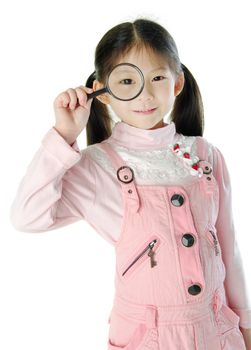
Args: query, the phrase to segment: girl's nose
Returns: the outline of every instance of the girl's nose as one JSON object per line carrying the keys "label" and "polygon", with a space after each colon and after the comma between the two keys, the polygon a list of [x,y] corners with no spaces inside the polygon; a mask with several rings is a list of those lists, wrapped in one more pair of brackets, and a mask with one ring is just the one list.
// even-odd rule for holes
{"label": "girl's nose", "polygon": [[136,98],[141,101],[142,100],[149,100],[153,99],[153,92],[151,88],[148,83],[147,85],[146,82],[142,91],[138,97]]}

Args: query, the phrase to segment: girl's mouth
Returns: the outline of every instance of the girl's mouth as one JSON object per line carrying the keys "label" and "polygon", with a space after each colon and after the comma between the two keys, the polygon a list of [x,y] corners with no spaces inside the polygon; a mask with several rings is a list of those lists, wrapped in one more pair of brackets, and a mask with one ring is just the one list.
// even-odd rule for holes
{"label": "girl's mouth", "polygon": [[145,110],[133,111],[139,114],[148,115],[153,113],[157,108],[152,108],[154,109]]}

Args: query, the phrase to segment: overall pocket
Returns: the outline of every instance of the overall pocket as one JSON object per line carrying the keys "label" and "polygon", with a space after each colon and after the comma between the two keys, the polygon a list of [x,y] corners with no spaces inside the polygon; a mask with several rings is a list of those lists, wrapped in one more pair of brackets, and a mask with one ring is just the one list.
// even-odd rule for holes
{"label": "overall pocket", "polygon": [[208,243],[209,249],[210,254],[209,252],[210,258],[214,261],[212,262],[215,266],[215,272],[218,276],[215,276],[217,280],[217,285],[224,282],[226,274],[226,271],[224,263],[222,259],[222,253],[220,244],[218,239],[216,227],[213,224],[209,223],[206,228],[205,233],[205,237]]}
{"label": "overall pocket", "polygon": [[151,235],[149,239],[144,242],[130,257],[126,262],[120,269],[121,277],[126,279],[127,278],[131,276],[136,271],[141,267],[146,266],[144,265],[148,264],[149,269],[154,268],[158,265],[157,253],[159,248],[161,244],[161,240],[159,236],[155,235]]}
{"label": "overall pocket", "polygon": [[143,349],[144,343],[145,345],[145,340],[147,336],[147,330],[145,325],[144,324],[140,324],[136,329],[129,341],[126,345],[120,345],[120,343],[111,340],[111,339],[109,336],[108,343],[108,350],[139,350]]}
{"label": "overall pocket", "polygon": [[216,257],[217,256],[221,255],[221,250],[217,236],[215,227],[214,226],[209,224],[206,229],[205,234],[207,239],[209,243],[212,247],[214,251]]}
{"label": "overall pocket", "polygon": [[218,313],[216,320],[217,325],[218,329],[218,333],[220,338],[221,348],[222,350],[235,349],[242,350],[246,350],[246,348],[243,336],[239,328],[239,317],[227,304],[223,304]]}
{"label": "overall pocket", "polygon": [[142,323],[136,323],[131,321],[117,313],[113,312],[110,319],[110,328],[108,340],[107,345],[109,350],[159,350],[157,340],[158,336],[156,328],[147,328],[146,324]]}

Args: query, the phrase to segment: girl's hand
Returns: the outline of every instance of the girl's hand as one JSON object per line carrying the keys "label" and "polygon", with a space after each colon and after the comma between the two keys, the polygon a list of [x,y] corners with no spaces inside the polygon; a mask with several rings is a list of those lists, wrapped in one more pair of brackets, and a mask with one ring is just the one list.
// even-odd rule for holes
{"label": "girl's hand", "polygon": [[81,132],[85,128],[89,118],[91,105],[93,98],[92,98],[87,101],[87,93],[93,92],[93,89],[83,86],[79,86],[74,89],[70,88],[63,92],[58,95],[55,100],[53,105],[55,114],[56,122],[54,127],[69,144],[73,144],[76,139]]}
{"label": "girl's hand", "polygon": [[247,329],[245,329],[241,327],[239,327],[241,332],[242,332],[244,339],[246,347],[247,350],[251,350],[251,328]]}

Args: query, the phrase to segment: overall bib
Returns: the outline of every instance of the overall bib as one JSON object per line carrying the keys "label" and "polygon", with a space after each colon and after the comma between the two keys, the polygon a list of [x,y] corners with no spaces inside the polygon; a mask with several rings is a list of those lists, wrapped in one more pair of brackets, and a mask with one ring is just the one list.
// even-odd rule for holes
{"label": "overall bib", "polygon": [[[109,319],[109,336],[107,350],[245,350],[245,343],[239,328],[239,316],[227,305],[224,287],[225,271],[215,225],[219,193],[217,182],[212,173],[212,165],[206,160],[202,139],[200,139],[198,151],[203,174],[199,177],[194,177],[189,185],[144,186],[136,184],[133,171],[123,160],[111,145],[104,141],[99,144],[110,158],[121,186],[124,209],[124,214],[119,239],[114,246],[116,254],[115,296]],[[192,209],[198,212],[199,221],[194,219]]]}

